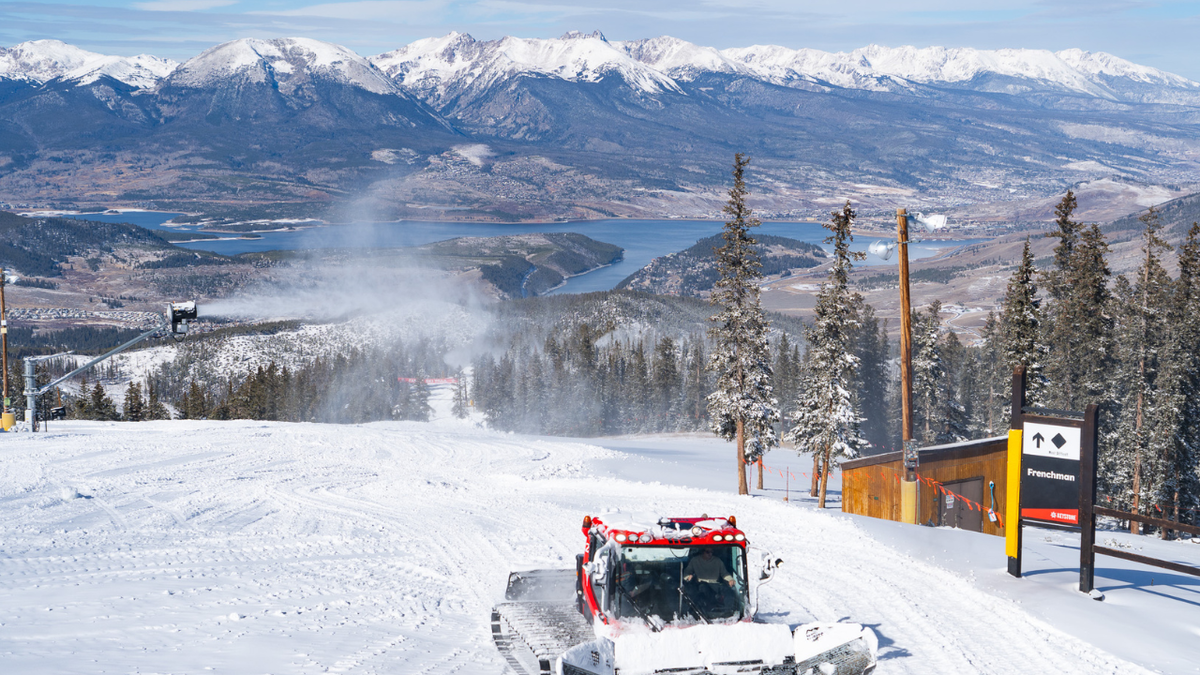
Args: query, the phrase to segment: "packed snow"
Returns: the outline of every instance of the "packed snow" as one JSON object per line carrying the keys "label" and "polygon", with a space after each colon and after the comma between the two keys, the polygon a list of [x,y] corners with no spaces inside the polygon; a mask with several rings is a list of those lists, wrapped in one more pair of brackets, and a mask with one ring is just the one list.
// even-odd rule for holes
{"label": "packed snow", "polygon": [[[233,422],[53,423],[46,433],[0,435],[0,542],[0,668],[5,672],[309,672],[502,673],[506,667],[490,640],[490,607],[501,597],[509,570],[571,567],[582,546],[581,517],[611,509],[679,515],[735,515],[750,541],[787,561],[761,594],[760,619],[779,624],[845,620],[866,624],[880,636],[879,673],[1093,673],[1194,672],[1200,662],[1196,580],[1106,559],[1098,567],[1097,584],[1108,596],[1100,604],[1073,590],[1070,534],[1027,532],[1026,579],[1015,580],[1004,574],[1003,540],[974,533],[903,525],[819,511],[792,489],[787,503],[779,470],[790,469],[802,483],[804,460],[779,449],[768,456],[768,489],[748,498],[733,494],[730,445],[704,435],[575,440],[499,434],[448,416],[449,390],[438,389],[432,423],[376,423],[358,426]],[[1105,535],[1191,556],[1200,558],[1200,545]]]}

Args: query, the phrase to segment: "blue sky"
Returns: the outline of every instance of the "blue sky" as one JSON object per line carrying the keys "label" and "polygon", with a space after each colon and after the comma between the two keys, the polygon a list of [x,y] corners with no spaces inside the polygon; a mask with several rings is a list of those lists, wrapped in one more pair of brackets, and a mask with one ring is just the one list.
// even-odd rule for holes
{"label": "blue sky", "polygon": [[1194,46],[1200,23],[1200,0],[1004,0],[912,0],[901,3],[878,0],[840,0],[820,3],[779,0],[411,0],[87,0],[58,2],[0,2],[0,47],[38,38],[55,38],[98,52],[126,55],[146,53],[183,60],[221,42],[242,37],[305,36],[342,44],[367,57],[424,38],[458,30],[486,40],[502,36],[556,37],[568,30],[601,31],[610,39],[621,40],[667,35],[718,48],[767,44],[841,51],[869,44],[993,48],[1018,47],[1056,50],[1074,47],[1100,51],[1200,80],[1200,61]]}

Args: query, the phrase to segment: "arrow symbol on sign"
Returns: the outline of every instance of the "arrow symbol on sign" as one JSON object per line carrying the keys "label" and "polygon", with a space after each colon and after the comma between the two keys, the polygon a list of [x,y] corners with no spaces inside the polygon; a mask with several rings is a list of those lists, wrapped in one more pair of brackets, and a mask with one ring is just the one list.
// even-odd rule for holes
{"label": "arrow symbol on sign", "polygon": [[1045,439],[1040,432],[1031,437],[1035,444],[1036,448],[1040,448],[1041,444]]}

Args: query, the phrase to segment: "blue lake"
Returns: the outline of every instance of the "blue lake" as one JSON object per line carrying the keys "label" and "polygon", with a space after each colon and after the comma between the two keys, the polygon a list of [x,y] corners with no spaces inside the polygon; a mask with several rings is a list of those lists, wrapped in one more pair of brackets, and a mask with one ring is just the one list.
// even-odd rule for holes
{"label": "blue lake", "polygon": [[[226,255],[273,250],[301,250],[331,248],[386,248],[415,246],[462,236],[482,237],[530,233],[577,232],[596,240],[620,246],[625,250],[624,259],[610,266],[571,279],[554,292],[579,293],[612,289],[622,280],[650,262],[654,258],[687,248],[700,239],[720,232],[723,224],[718,221],[610,219],[611,220],[518,224],[406,221],[304,227],[293,230],[258,233],[261,239],[242,239],[232,235],[220,239],[178,244],[189,249],[210,251]],[[196,226],[164,226],[166,221],[178,214],[157,212],[127,212],[122,214],[89,214],[72,217],[108,222],[128,222],[148,229],[190,232],[200,231]],[[829,234],[819,222],[766,222],[755,231],[818,244],[831,251],[822,241]],[[950,242],[938,241],[910,244],[910,257],[914,259],[935,255],[944,249],[982,241],[977,239]],[[876,238],[859,238],[852,245],[853,250],[864,251]],[[859,265],[895,265],[895,258],[888,263],[868,253],[867,260]]]}

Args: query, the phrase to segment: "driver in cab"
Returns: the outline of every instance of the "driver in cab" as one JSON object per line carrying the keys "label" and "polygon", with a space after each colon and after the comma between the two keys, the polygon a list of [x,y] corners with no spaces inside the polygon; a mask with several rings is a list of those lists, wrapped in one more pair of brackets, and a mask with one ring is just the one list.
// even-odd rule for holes
{"label": "driver in cab", "polygon": [[715,557],[712,547],[704,547],[699,555],[692,558],[684,570],[684,581],[692,581],[695,577],[700,583],[716,584],[720,581],[725,581],[730,587],[734,587],[735,579],[720,558]]}

